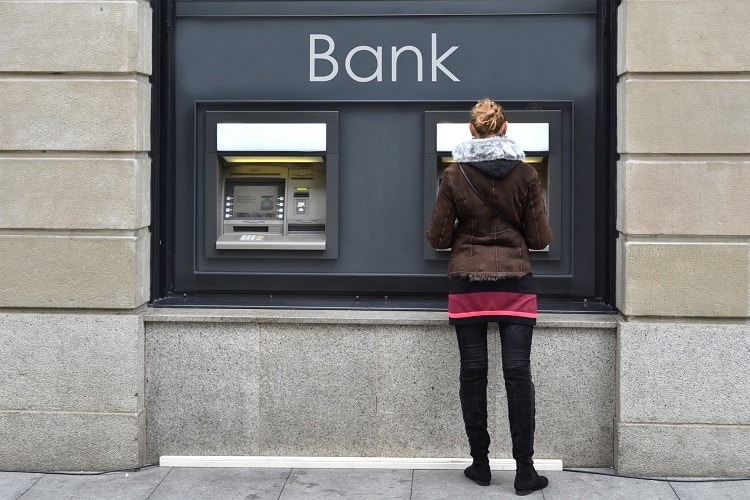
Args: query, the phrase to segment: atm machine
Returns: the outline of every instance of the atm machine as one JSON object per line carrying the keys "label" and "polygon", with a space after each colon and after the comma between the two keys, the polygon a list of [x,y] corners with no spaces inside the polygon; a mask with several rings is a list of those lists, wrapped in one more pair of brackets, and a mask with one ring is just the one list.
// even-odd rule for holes
{"label": "atm machine", "polygon": [[[522,148],[526,154],[526,162],[536,169],[539,176],[546,207],[548,206],[550,145],[550,128],[549,123],[517,123],[510,121],[510,116],[506,135],[517,142]],[[442,122],[435,125],[437,158],[437,171],[438,185],[446,168],[453,163],[452,152],[457,144],[471,139],[468,123],[458,123]]]}
{"label": "atm machine", "polygon": [[[535,168],[539,176],[546,207],[549,214],[554,233],[560,235],[562,174],[561,161],[561,113],[556,110],[506,110],[505,114],[508,120],[507,135],[520,144],[526,154],[526,162]],[[453,163],[452,152],[456,145],[472,138],[468,126],[469,118],[468,113],[451,111],[425,112],[425,165],[424,169],[425,185],[424,197],[425,225],[429,219],[443,173],[448,166]],[[551,260],[559,258],[560,249],[554,241],[551,246],[541,250],[534,250],[534,254],[547,254],[542,258]],[[426,259],[430,260],[447,258],[448,251],[431,249],[425,242],[424,255]]]}
{"label": "atm machine", "polygon": [[326,185],[327,163],[336,160],[327,156],[327,123],[218,123],[216,127],[217,181],[217,234],[215,246],[216,250],[281,250],[324,251],[326,247]]}

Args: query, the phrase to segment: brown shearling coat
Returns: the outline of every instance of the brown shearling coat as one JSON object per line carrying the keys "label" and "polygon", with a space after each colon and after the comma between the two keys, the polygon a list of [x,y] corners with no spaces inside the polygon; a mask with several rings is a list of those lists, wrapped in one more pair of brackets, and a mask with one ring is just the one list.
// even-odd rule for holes
{"label": "brown shearling coat", "polygon": [[505,221],[500,220],[488,206],[472,191],[459,170],[457,164],[453,164],[445,170],[431,218],[426,233],[428,241],[434,248],[443,249],[452,248],[448,271],[449,278],[467,278],[471,280],[492,280],[521,277],[532,272],[529,249],[542,249],[551,243],[553,237],[545,207],[538,175],[534,167],[524,162],[519,162],[502,178],[492,177],[468,164],[463,164],[464,170],[482,196],[502,214]]}

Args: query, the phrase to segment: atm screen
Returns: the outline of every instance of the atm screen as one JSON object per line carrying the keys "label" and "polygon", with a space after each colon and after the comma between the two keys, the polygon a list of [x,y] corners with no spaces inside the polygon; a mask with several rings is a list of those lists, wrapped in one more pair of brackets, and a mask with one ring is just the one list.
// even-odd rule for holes
{"label": "atm screen", "polygon": [[228,180],[226,196],[228,208],[227,212],[228,218],[239,219],[278,219],[283,213],[283,199],[285,187],[284,181],[236,181]]}

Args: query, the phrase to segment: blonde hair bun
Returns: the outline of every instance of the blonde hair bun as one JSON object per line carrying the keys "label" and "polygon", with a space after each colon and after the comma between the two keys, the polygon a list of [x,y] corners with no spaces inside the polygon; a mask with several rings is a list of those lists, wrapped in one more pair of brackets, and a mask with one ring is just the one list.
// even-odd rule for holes
{"label": "blonde hair bun", "polygon": [[478,101],[473,108],[471,114],[471,123],[480,137],[494,136],[499,134],[502,126],[505,122],[504,110],[502,106],[487,98]]}

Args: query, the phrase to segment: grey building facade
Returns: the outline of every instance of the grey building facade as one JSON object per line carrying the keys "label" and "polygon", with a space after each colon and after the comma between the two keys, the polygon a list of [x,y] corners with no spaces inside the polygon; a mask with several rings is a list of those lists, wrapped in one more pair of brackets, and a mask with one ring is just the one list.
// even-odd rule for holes
{"label": "grey building facade", "polygon": [[[175,61],[163,60],[165,11],[177,7],[187,14],[202,2],[50,1],[0,1],[0,468],[17,470],[111,470],[157,462],[163,456],[461,457],[467,453],[458,405],[456,373],[459,360],[444,311],[419,305],[443,262],[433,259],[419,272],[427,277],[422,289],[407,289],[410,275],[384,258],[375,274],[404,275],[403,279],[371,277],[373,297],[388,287],[413,299],[384,306],[381,298],[324,307],[304,293],[306,284],[288,302],[192,300],[212,294],[251,294],[231,280],[200,282],[193,274],[253,273],[254,257],[213,258],[210,238],[196,246],[193,237],[212,234],[199,214],[211,213],[201,193],[185,202],[184,171],[170,179],[163,166],[181,156],[181,147],[198,157],[197,144],[186,144],[179,127],[192,127],[152,103],[173,102],[163,70]],[[538,393],[537,457],[562,459],[565,467],[614,467],[621,473],[660,476],[744,476],[750,463],[749,6],[742,0],[624,0],[588,8],[586,20],[609,19],[611,34],[590,38],[592,65],[611,41],[612,89],[600,89],[595,107],[611,99],[613,119],[596,140],[613,142],[598,155],[595,143],[589,159],[592,177],[610,176],[611,192],[582,207],[605,211],[582,221],[605,227],[611,219],[611,233],[597,238],[595,228],[579,236],[580,223],[561,224],[571,245],[594,233],[593,288],[567,295],[568,299],[600,297],[602,308],[559,307],[558,281],[549,279],[551,306],[541,315],[535,334],[534,373]],[[419,100],[419,91],[432,80],[464,79],[461,69],[470,72],[477,64],[459,62],[458,51],[443,58],[444,71],[436,61],[456,44],[431,25],[414,45],[424,57],[423,81],[392,85],[384,58],[384,81],[407,105],[424,101],[418,112],[457,111],[469,97],[447,94]],[[326,233],[327,245],[338,238],[340,255],[317,259],[320,273],[369,274],[355,260],[346,268],[356,226],[346,221],[348,205],[357,196],[338,198],[339,233]],[[510,456],[499,367],[492,367],[490,418],[495,459]],[[339,110],[339,131],[356,125],[356,118],[345,114],[361,102],[394,99],[341,84],[347,104]],[[342,57],[337,76],[378,79],[375,70],[357,68],[357,57],[376,54],[375,42],[352,55],[350,67]],[[347,29],[346,16],[315,24],[320,34],[366,32],[361,21]],[[305,68],[307,83],[326,77],[325,45],[317,45],[320,66]],[[349,192],[343,138],[337,179],[343,193]],[[208,111],[226,111],[232,87],[216,79],[222,105]],[[496,13],[513,7],[513,2],[471,2]],[[175,72],[177,98],[194,87]],[[413,204],[419,215],[405,227],[418,230],[426,200]],[[282,13],[247,16],[264,27]],[[285,265],[302,276],[308,271],[292,255]],[[171,143],[160,135],[171,119],[177,131]],[[274,9],[263,2],[232,2],[241,8]],[[262,111],[281,111],[290,103],[268,102]],[[322,278],[310,285],[320,294],[332,285]],[[413,178],[420,183],[430,170],[419,163]],[[163,271],[176,263],[188,272],[181,277]],[[161,251],[164,236],[171,237],[174,253]],[[180,237],[184,217],[197,221]],[[291,292],[295,280],[275,280]],[[185,252],[184,241],[206,254]],[[337,2],[318,2],[335,12]],[[188,208],[171,214],[165,205]],[[250,268],[232,269],[237,259]],[[292,83],[289,100],[298,99]]]}

